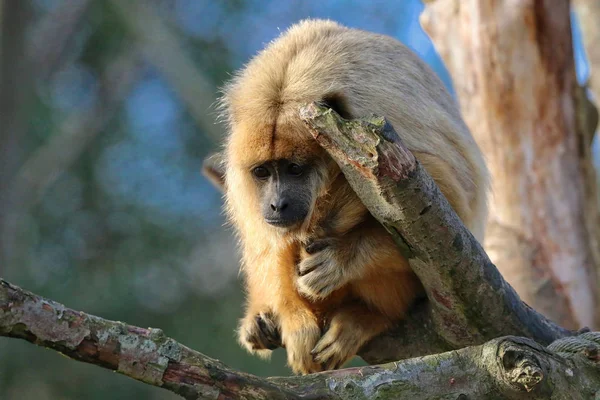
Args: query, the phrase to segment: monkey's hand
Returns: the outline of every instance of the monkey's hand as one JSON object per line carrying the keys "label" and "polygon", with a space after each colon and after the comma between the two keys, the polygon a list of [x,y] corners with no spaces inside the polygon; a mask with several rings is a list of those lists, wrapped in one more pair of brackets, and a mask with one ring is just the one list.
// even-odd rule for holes
{"label": "monkey's hand", "polygon": [[241,322],[238,332],[239,342],[251,353],[255,353],[266,358],[270,355],[270,351],[282,346],[279,323],[275,315],[269,310],[257,314],[247,315]]}
{"label": "monkey's hand", "polygon": [[323,299],[329,296],[332,292],[348,283],[353,277],[350,269],[342,258],[341,250],[334,240],[328,239],[322,239],[311,242],[307,245],[298,266],[297,271],[298,275],[297,284],[298,289],[301,294],[306,297],[313,300]]}
{"label": "monkey's hand", "polygon": [[282,323],[282,334],[283,344],[287,352],[287,362],[293,373],[303,375],[323,371],[322,365],[314,362],[311,352],[321,337],[321,330],[316,321],[316,320],[294,316],[290,316],[287,321]]}

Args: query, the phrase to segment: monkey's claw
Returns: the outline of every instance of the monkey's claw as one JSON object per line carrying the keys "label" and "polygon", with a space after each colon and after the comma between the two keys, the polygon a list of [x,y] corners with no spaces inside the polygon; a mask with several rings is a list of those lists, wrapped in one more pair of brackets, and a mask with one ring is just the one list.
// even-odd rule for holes
{"label": "monkey's claw", "polygon": [[240,328],[240,340],[245,347],[251,352],[263,350],[273,350],[282,346],[279,324],[274,314],[270,311],[258,313],[253,317],[245,319]]}

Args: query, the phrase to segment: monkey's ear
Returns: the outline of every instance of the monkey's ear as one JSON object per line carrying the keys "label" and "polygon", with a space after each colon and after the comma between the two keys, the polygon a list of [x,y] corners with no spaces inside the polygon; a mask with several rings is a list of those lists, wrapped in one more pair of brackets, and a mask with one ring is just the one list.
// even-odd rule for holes
{"label": "monkey's ear", "polygon": [[202,172],[205,177],[218,189],[222,192],[224,191],[225,181],[225,165],[224,161],[225,159],[223,153],[218,152],[209,156],[203,161]]}

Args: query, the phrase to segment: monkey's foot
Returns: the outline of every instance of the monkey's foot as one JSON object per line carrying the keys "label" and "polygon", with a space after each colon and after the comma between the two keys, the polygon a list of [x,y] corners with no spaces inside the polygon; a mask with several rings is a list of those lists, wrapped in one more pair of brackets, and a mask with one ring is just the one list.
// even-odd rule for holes
{"label": "monkey's foot", "polygon": [[314,361],[322,365],[327,370],[336,369],[340,368],[347,362],[353,358],[364,344],[378,333],[385,327],[385,318],[377,313],[372,313],[370,318],[362,305],[341,310],[333,316],[328,329],[311,352],[314,357]]}
{"label": "monkey's foot", "polygon": [[313,324],[309,323],[296,330],[287,332],[283,329],[283,343],[287,352],[287,361],[289,366],[295,374],[299,374],[303,375],[323,371],[322,366],[314,362],[311,353],[312,347],[313,349],[321,335],[321,331],[317,324]]}
{"label": "monkey's foot", "polygon": [[249,315],[243,320],[239,330],[239,341],[249,352],[264,356],[268,356],[272,350],[282,346],[279,325],[276,316],[270,311],[266,311],[255,315]]}
{"label": "monkey's foot", "polygon": [[297,280],[297,286],[300,293],[307,298],[316,300],[325,298],[330,295],[333,291],[343,286],[350,280],[345,265],[339,262],[337,253],[334,247],[329,244],[327,240],[320,240],[312,243],[306,247],[307,256],[299,263],[297,271],[299,276]]}

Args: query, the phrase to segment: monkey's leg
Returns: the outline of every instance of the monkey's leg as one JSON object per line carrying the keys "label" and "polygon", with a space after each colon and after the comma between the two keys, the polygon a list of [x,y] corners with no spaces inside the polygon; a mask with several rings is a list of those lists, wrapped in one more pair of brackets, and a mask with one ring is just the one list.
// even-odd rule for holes
{"label": "monkey's leg", "polygon": [[392,323],[390,319],[379,312],[368,308],[364,303],[353,302],[345,305],[335,311],[331,314],[329,326],[327,330],[312,351],[315,362],[319,363],[327,370],[340,368],[347,362],[356,355],[360,348],[368,341],[377,335],[389,329]]}
{"label": "monkey's leg", "polygon": [[280,257],[278,287],[279,292],[276,298],[275,312],[279,318],[281,329],[281,339],[287,353],[288,364],[295,374],[304,374],[322,371],[320,365],[314,362],[310,353],[321,336],[321,331],[317,317],[308,301],[300,295],[296,289],[294,281],[296,277],[294,261],[295,257],[292,251]]}
{"label": "monkey's leg", "polygon": [[321,336],[321,330],[318,324],[317,318],[307,309],[301,309],[288,305],[286,310],[280,312],[281,328],[281,333],[282,341],[287,353],[287,361],[289,366],[295,374],[307,374],[321,371],[322,367],[317,363],[314,362],[311,352]]}

